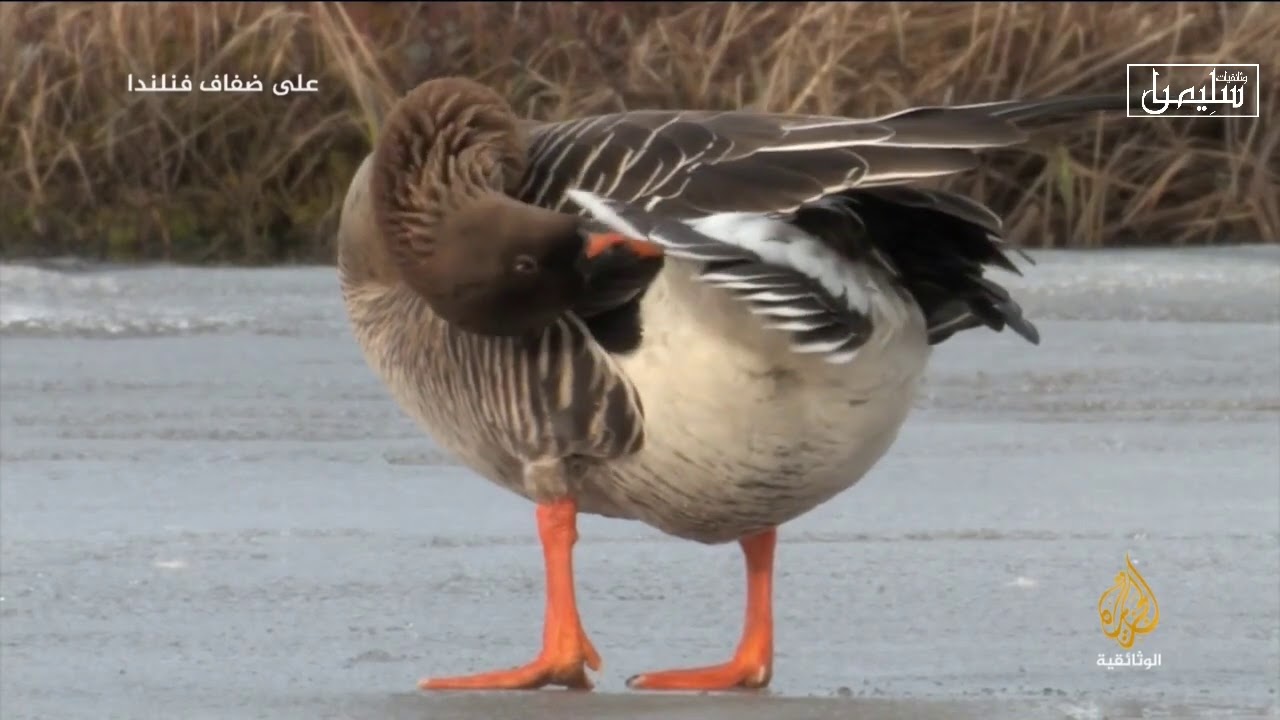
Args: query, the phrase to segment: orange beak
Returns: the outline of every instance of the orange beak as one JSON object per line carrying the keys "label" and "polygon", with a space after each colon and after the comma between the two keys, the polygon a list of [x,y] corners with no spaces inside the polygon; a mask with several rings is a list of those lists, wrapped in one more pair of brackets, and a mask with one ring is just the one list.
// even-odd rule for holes
{"label": "orange beak", "polygon": [[589,259],[593,259],[611,249],[616,247],[624,249],[639,258],[658,258],[663,256],[664,252],[661,246],[651,242],[628,237],[618,233],[589,234],[584,254]]}

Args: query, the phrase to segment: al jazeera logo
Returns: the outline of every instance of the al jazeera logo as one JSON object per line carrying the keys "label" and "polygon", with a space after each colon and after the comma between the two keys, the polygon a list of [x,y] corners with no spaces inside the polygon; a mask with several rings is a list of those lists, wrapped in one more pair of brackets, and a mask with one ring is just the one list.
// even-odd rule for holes
{"label": "al jazeera logo", "polygon": [[1105,653],[1098,653],[1097,665],[1108,669],[1125,668],[1139,668],[1148,669],[1160,666],[1160,653],[1144,658],[1142,651],[1132,652],[1133,648],[1139,637],[1150,634],[1159,625],[1159,606],[1154,592],[1126,552],[1125,559],[1126,567],[1116,574],[1113,585],[1105,590],[1099,599],[1097,609],[1103,634],[1126,652],[1107,658]]}

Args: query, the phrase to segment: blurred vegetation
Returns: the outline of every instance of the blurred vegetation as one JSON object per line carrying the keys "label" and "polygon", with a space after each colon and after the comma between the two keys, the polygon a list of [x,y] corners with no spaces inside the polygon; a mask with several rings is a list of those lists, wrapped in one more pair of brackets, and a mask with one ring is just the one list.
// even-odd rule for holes
{"label": "blurred vegetation", "polygon": [[[804,3],[780,4],[613,2],[609,3],[4,3],[0,11],[0,253],[7,256],[77,255],[101,259],[255,263],[332,260],[332,236],[349,177],[370,147],[381,115],[397,95],[430,77],[462,73],[500,89],[525,116],[546,119],[645,107],[738,108],[860,116],[887,113],[910,105],[1114,91],[1123,86],[1127,62],[1260,62],[1263,81],[1260,119],[1091,118],[1043,132],[1025,150],[993,152],[982,170],[945,183],[973,194],[1009,218],[1012,239],[1030,247],[1117,244],[1198,244],[1280,238],[1280,41],[1280,9],[1269,3]],[[223,73],[262,77],[269,88],[261,93],[130,94],[127,76],[190,75],[194,83]],[[299,74],[319,81],[318,93],[275,96],[269,83]]]}

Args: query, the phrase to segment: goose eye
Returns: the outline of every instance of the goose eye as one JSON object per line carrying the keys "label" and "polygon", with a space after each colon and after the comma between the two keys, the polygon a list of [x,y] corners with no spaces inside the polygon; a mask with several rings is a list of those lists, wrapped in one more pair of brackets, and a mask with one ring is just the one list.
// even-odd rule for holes
{"label": "goose eye", "polygon": [[525,254],[515,257],[514,269],[517,273],[524,274],[531,274],[537,271],[538,267],[538,262],[533,256]]}

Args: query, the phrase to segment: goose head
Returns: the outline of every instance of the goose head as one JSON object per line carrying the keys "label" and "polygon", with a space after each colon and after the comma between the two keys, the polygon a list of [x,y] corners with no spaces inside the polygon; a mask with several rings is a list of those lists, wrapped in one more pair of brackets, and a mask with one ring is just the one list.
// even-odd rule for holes
{"label": "goose head", "polygon": [[585,218],[524,203],[511,196],[523,178],[526,152],[516,116],[494,91],[464,78],[445,78],[425,82],[400,99],[388,115],[374,152],[370,186],[374,223],[401,280],[423,297],[437,315],[462,330],[484,335],[513,336],[539,331],[582,301],[598,279],[627,268],[642,267],[655,274],[663,259],[659,245],[613,233]]}

